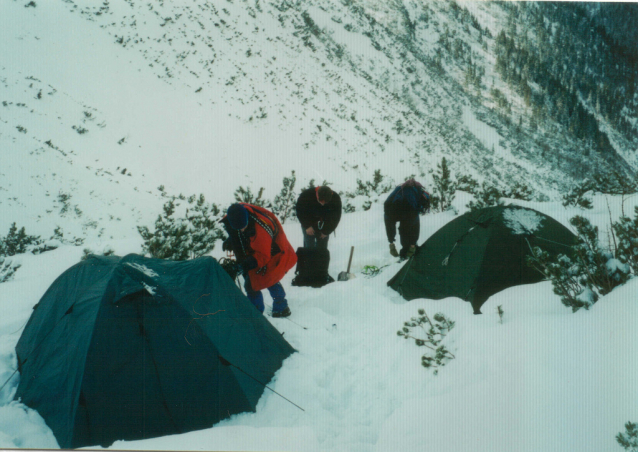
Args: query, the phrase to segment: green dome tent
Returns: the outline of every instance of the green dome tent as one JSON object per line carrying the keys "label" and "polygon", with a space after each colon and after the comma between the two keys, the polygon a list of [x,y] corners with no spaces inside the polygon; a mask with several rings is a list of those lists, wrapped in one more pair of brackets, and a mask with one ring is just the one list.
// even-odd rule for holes
{"label": "green dome tent", "polygon": [[67,270],[53,283],[36,306],[16,347],[21,378],[15,398],[39,412],[53,432],[61,449],[100,445],[108,446],[116,440],[136,440],[209,428],[215,423],[236,413],[254,410],[266,384],[294,350],[281,335],[253,306],[214,259],[205,257],[183,263],[128,255],[124,257],[91,257]]}
{"label": "green dome tent", "polygon": [[415,254],[387,284],[408,300],[419,298],[440,299],[448,297],[457,297],[472,303],[475,314],[479,314],[481,307],[490,296],[508,287],[538,282],[545,278],[538,271],[527,266],[524,258],[532,252],[530,247],[539,246],[551,255],[569,254],[571,245],[575,244],[576,236],[565,227],[552,218],[534,210],[517,206],[496,206],[469,212],[451,221],[436,232],[424,243],[418,247]]}

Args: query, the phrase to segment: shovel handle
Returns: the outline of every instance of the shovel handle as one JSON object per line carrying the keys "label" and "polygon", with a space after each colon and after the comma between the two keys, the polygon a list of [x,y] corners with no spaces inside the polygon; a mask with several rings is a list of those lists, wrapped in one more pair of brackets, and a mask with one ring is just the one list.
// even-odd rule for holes
{"label": "shovel handle", "polygon": [[352,246],[351,249],[349,260],[348,266],[347,269],[347,273],[351,272],[350,271],[352,260],[354,250],[354,246]]}

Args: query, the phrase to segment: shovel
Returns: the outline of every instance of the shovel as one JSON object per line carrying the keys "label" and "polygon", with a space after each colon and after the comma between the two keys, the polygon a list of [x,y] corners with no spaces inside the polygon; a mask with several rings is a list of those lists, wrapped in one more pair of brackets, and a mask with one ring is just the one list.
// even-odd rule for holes
{"label": "shovel", "polygon": [[356,276],[352,274],[351,275],[350,271],[352,260],[354,249],[354,245],[353,247],[352,245],[348,264],[347,271],[345,272],[340,272],[338,276],[338,281],[346,281],[354,278]]}

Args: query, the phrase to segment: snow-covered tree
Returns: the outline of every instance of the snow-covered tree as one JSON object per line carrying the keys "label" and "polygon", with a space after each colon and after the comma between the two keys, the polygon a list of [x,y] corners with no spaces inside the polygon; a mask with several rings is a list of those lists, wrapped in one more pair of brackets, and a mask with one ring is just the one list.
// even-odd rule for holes
{"label": "snow-covered tree", "polygon": [[580,207],[583,209],[593,209],[592,199],[589,196],[590,192],[593,192],[594,187],[592,181],[586,181],[579,184],[572,186],[570,190],[565,194],[563,196],[563,206],[567,207],[569,206]]}
{"label": "snow-covered tree", "polygon": [[592,305],[597,302],[600,296],[605,295],[628,280],[630,270],[629,265],[625,264],[614,256],[611,251],[602,247],[598,239],[598,228],[592,225],[585,217],[576,216],[570,219],[570,224],[576,229],[578,240],[572,248],[570,253],[558,255],[556,259],[552,259],[547,252],[537,247],[532,250],[533,254],[528,259],[528,264],[540,271],[551,280],[554,292],[560,296],[562,303],[566,306],[571,307],[574,312],[582,308],[588,309]]}
{"label": "snow-covered tree", "polygon": [[223,234],[219,224],[220,211],[217,205],[206,202],[204,197],[201,193],[199,197],[193,195],[186,199],[187,203],[182,217],[177,217],[176,212],[181,205],[179,198],[171,198],[163,205],[163,213],[159,215],[155,223],[155,229],[152,233],[146,226],[138,226],[138,231],[144,240],[143,252],[153,257],[181,261],[201,257],[214,249],[215,241],[221,238]]}
{"label": "snow-covered tree", "polygon": [[635,209],[635,215],[633,220],[623,215],[618,222],[613,223],[613,229],[616,235],[617,243],[617,256],[620,261],[630,266],[634,274],[638,274],[638,205]]}
{"label": "snow-covered tree", "polygon": [[19,229],[14,221],[11,226],[8,233],[5,237],[0,238],[0,256],[13,256],[17,254],[21,254],[31,250],[34,247],[42,243],[39,236],[28,235],[23,227]]}
{"label": "snow-covered tree", "polygon": [[638,427],[635,423],[627,422],[625,425],[626,430],[625,433],[618,433],[616,437],[617,442],[628,452],[638,452]]}

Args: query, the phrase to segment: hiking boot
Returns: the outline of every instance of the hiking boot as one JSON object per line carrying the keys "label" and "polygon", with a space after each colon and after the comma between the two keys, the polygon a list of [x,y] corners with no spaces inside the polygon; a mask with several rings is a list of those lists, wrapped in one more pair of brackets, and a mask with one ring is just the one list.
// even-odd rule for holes
{"label": "hiking boot", "polygon": [[395,257],[399,257],[399,253],[397,251],[396,247],[394,243],[390,243],[389,245],[389,249],[391,256]]}
{"label": "hiking boot", "polygon": [[414,255],[416,250],[416,248],[413,244],[408,250],[405,255],[406,258],[408,259]]}
{"label": "hiking boot", "polygon": [[287,306],[284,310],[280,311],[273,311],[272,313],[272,317],[275,318],[287,317],[291,315],[291,310]]}

